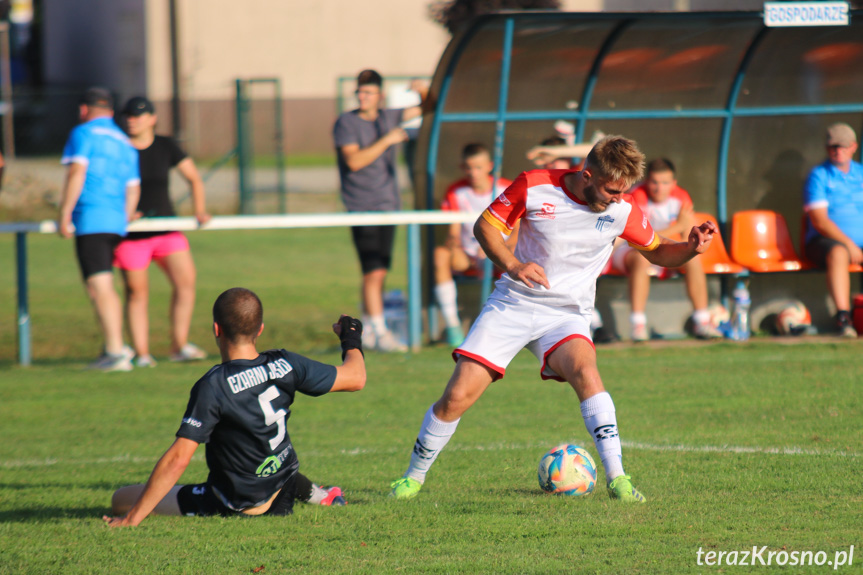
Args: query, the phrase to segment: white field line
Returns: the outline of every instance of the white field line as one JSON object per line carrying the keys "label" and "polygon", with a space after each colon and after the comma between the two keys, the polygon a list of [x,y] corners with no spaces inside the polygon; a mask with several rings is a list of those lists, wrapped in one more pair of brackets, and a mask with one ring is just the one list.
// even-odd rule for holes
{"label": "white field line", "polygon": [[[654,444],[623,440],[622,447],[626,449],[663,452],[757,454],[795,456],[812,456],[863,457],[863,453],[810,449],[795,447],[773,447],[718,445],[709,445],[701,446],[674,444]],[[126,454],[108,458],[86,459],[74,459],[54,458],[0,461],[0,469],[13,469],[27,467],[48,467],[58,465],[112,465],[120,463],[155,463],[159,458],[155,455],[151,457],[134,456]],[[549,443],[494,443],[483,445],[474,445],[454,444],[447,447],[446,451],[512,451],[548,448]],[[388,455],[408,453],[410,448],[398,447],[368,449],[364,448],[343,449],[338,452],[344,456]],[[300,457],[318,457],[331,456],[332,452],[302,451]],[[193,461],[204,461],[203,453],[193,456]]]}

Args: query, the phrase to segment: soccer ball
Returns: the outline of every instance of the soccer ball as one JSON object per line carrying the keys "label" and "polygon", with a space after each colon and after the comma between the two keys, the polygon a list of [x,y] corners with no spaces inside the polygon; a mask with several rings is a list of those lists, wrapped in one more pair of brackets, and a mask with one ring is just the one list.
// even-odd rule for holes
{"label": "soccer ball", "polygon": [[538,469],[538,479],[540,488],[545,492],[561,495],[582,496],[590,494],[593,490],[597,479],[596,465],[590,454],[583,448],[577,445],[569,444],[561,444],[551,449],[541,457]]}
{"label": "soccer ball", "polygon": [[778,313],[776,317],[776,327],[779,334],[784,335],[800,335],[806,332],[811,323],[811,317],[809,311],[802,302],[797,301],[789,304]]}

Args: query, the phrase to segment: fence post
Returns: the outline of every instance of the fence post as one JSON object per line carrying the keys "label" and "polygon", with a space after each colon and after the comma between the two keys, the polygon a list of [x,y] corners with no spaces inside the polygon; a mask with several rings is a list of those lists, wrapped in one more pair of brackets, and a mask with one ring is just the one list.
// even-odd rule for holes
{"label": "fence post", "polygon": [[26,232],[16,232],[16,250],[17,284],[18,340],[19,364],[23,366],[31,366],[31,346],[30,319],[28,307],[28,293]]}
{"label": "fence post", "polygon": [[408,307],[408,343],[411,351],[418,351],[421,344],[421,318],[422,304],[421,300],[420,255],[420,235],[419,224],[412,223],[408,225]]}
{"label": "fence post", "polygon": [[236,79],[236,142],[238,173],[239,201],[239,210],[240,214],[248,214],[251,203],[250,192],[248,181],[249,175],[248,157],[249,153],[246,129],[246,119],[248,107],[245,97],[244,81],[241,79]]}

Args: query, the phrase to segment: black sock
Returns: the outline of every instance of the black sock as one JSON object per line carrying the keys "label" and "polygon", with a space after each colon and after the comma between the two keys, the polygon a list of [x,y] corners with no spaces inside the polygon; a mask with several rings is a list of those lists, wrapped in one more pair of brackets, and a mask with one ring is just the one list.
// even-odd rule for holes
{"label": "black sock", "polygon": [[311,499],[313,492],[313,484],[307,477],[298,472],[294,481],[294,498],[303,502],[307,502]]}

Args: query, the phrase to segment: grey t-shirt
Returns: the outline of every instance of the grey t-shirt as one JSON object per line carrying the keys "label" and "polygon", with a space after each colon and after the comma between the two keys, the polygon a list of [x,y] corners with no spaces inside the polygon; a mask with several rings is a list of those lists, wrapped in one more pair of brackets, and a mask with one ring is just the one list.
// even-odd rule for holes
{"label": "grey t-shirt", "polygon": [[338,158],[338,165],[341,182],[341,195],[347,210],[351,212],[366,211],[395,211],[400,209],[400,199],[396,175],[396,146],[391,146],[371,164],[355,172],[351,171],[341,153],[341,147],[352,144],[358,144],[361,149],[369,146],[401,123],[403,109],[381,109],[376,121],[363,120],[359,116],[359,109],[341,114],[337,120],[333,129],[333,136]]}

